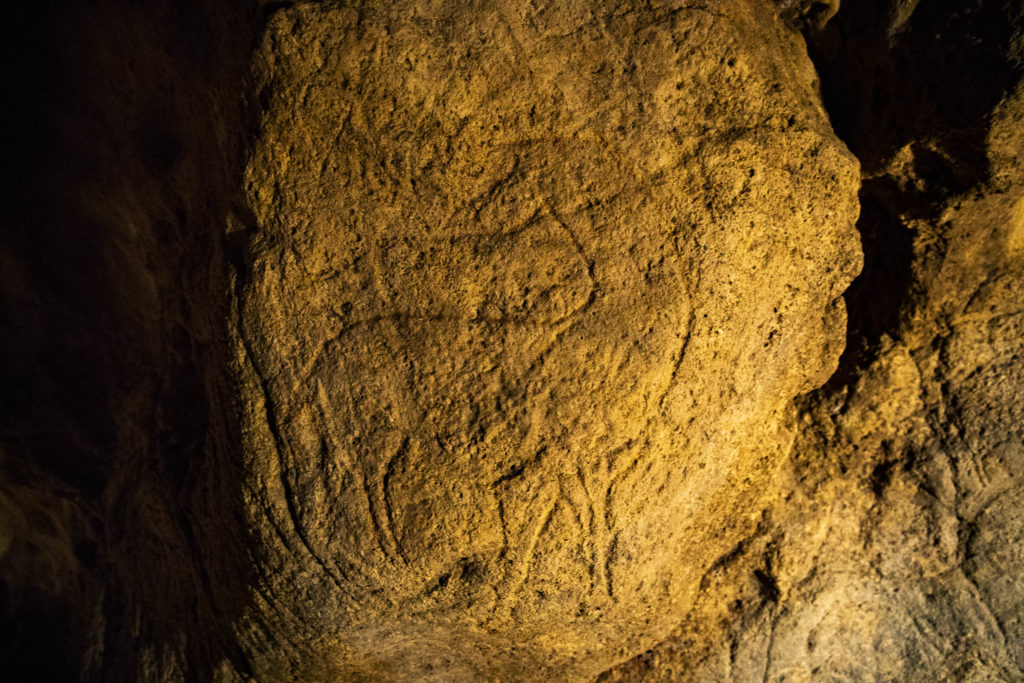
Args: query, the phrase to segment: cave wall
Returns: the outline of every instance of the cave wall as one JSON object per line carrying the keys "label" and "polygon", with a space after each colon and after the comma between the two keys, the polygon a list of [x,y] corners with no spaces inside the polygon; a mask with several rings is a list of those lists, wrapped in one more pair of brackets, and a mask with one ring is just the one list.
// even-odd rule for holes
{"label": "cave wall", "polygon": [[[239,279],[255,262],[252,238],[263,224],[245,175],[272,107],[252,81],[253,53],[292,4],[44,2],[12,13],[3,47],[11,119],[4,129],[8,176],[0,251],[0,666],[14,680],[314,680],[325,670],[304,667],[320,643],[300,630],[275,632],[253,556],[251,481],[240,471],[249,413],[239,395]],[[861,164],[860,221],[865,270],[848,291],[846,349],[828,383],[774,414],[775,432],[758,447],[757,497],[743,498],[745,517],[697,567],[694,594],[670,636],[631,644],[601,680],[1024,679],[1024,517],[1016,504],[1024,490],[1022,330],[1024,323],[1024,105],[1021,9],[1011,3],[983,2],[960,8],[895,0],[887,3],[776,3],[794,29],[767,39],[802,51],[802,29],[831,124]],[[800,55],[777,67],[813,89]],[[386,677],[383,669],[332,671],[337,678]]]}
{"label": "cave wall", "polygon": [[775,427],[793,396],[824,381],[836,365],[844,336],[842,292],[860,269],[856,195],[859,164],[830,131],[802,43],[761,1],[678,8],[674,3],[639,4],[620,11],[576,1],[546,8],[485,2],[298,5],[275,10],[253,60],[262,120],[246,166],[246,201],[253,218],[240,236],[247,257],[238,277],[237,345],[247,488],[260,602],[249,615],[260,676],[275,679],[295,670],[306,678],[395,677],[589,679],[668,634],[695,595],[703,568],[747,534],[788,432]]}
{"label": "cave wall", "polygon": [[[219,500],[239,501],[233,489],[206,474],[209,454],[232,452],[230,401],[214,411],[222,388],[226,295],[223,223],[240,185],[241,161],[251,123],[242,88],[258,16],[255,8],[203,3],[40,2],[13,9],[4,24],[5,126],[5,208],[0,242],[2,430],[0,496],[3,678],[10,680],[147,680],[183,678],[185,669],[211,669],[231,639],[232,584],[244,580],[244,553],[235,536],[216,531],[234,512]],[[209,575],[201,562],[199,547],[212,535],[223,552]],[[208,589],[214,571],[228,576],[213,596]],[[183,633],[202,632],[183,654]]]}
{"label": "cave wall", "polygon": [[1020,7],[987,2],[956,9],[929,3],[893,2],[844,5],[824,30],[807,34],[833,124],[863,164],[860,229],[865,251],[865,269],[845,295],[850,316],[845,355],[827,385],[802,398],[788,474],[778,479],[777,506],[766,511],[761,528],[708,570],[706,602],[659,647],[605,675],[605,680],[929,680],[1019,680],[1022,676],[1021,624],[1024,613],[1024,522],[1018,505],[1022,492],[1022,325],[1024,305],[1020,247],[1024,137]]}

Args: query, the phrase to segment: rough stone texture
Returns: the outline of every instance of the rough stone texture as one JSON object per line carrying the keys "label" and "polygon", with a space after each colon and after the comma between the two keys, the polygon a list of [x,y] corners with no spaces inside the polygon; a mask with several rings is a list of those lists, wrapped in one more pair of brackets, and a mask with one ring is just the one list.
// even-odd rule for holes
{"label": "rough stone texture", "polygon": [[774,463],[748,444],[777,437],[776,418],[793,396],[823,382],[836,366],[845,320],[840,294],[861,267],[856,220],[857,163],[834,137],[815,94],[813,71],[795,39],[764,3],[718,3],[692,9],[675,2],[600,8],[585,2],[536,7],[501,2],[415,3],[293,6],[273,14],[254,60],[262,123],[246,169],[248,208],[235,236],[246,256],[238,287],[237,351],[242,379],[248,508],[258,540],[259,592],[269,597],[253,618],[254,639],[287,637],[299,647],[261,658],[256,668],[272,678],[301,665],[304,676],[353,675],[574,678],[592,675],[665,636],[691,604],[706,566],[744,535]]}
{"label": "rough stone texture", "polygon": [[840,10],[833,24],[812,39],[836,127],[865,165],[860,229],[865,239],[866,267],[847,295],[850,312],[849,345],[839,371],[825,388],[805,398],[788,472],[776,481],[776,501],[758,530],[708,572],[701,604],[663,645],[604,676],[604,680],[1024,680],[1024,516],[1019,505],[1024,489],[1024,364],[1024,276],[1019,234],[1024,223],[1024,48],[1021,6],[988,3],[960,10],[896,2]]}
{"label": "rough stone texture", "polygon": [[[7,18],[2,46],[16,122],[3,128],[13,170],[0,241],[0,664],[5,680],[249,680],[1024,680],[1024,550],[1021,327],[1024,322],[1024,107],[1020,3],[765,1],[602,3],[123,3],[38,2]],[[861,265],[854,222],[858,181],[865,269],[846,294],[849,328],[837,298]]]}

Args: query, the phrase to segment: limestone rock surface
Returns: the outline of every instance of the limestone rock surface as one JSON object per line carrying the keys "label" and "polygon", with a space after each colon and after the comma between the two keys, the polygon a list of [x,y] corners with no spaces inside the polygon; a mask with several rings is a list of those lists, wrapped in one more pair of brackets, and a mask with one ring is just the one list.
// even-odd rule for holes
{"label": "limestone rock surface", "polygon": [[276,632],[304,645],[291,660],[279,651],[258,660],[270,677],[300,665],[304,674],[541,678],[590,676],[665,636],[693,602],[704,568],[747,532],[775,458],[749,445],[788,439],[776,426],[790,399],[827,379],[842,348],[845,316],[840,295],[861,267],[856,232],[858,164],[830,131],[802,45],[764,3],[553,4],[400,2],[289,6],[272,15],[254,60],[261,119],[246,171],[246,205],[232,236],[245,256],[237,287],[236,353],[241,382],[247,499],[265,608],[252,615],[254,641]]}
{"label": "limestone rock surface", "polygon": [[1019,4],[989,3],[955,9],[906,1],[842,7],[830,27],[810,39],[835,125],[865,166],[859,227],[864,239],[867,267],[846,295],[850,312],[848,349],[829,385],[803,399],[792,456],[773,486],[776,504],[766,510],[761,527],[711,568],[700,603],[665,643],[602,677],[612,680],[1024,680],[1024,515],[1019,507],[1024,485],[1024,415],[1019,398],[1024,387],[1024,282],[1019,243],[1024,198],[1023,15]]}
{"label": "limestone rock surface", "polygon": [[737,0],[618,2],[211,2],[42,0],[9,8],[0,42],[9,123],[0,128],[8,173],[0,231],[0,679],[20,681],[207,681],[568,680],[643,681],[1024,680],[1024,431],[1024,275],[1024,28],[1020,2]]}

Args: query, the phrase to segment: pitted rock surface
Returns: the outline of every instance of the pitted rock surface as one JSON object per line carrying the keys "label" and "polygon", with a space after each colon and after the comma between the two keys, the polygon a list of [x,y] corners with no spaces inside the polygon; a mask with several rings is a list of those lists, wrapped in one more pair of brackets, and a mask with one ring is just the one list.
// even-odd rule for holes
{"label": "pitted rock surface", "polygon": [[602,676],[602,681],[1024,680],[1024,517],[1019,502],[1024,491],[1024,409],[1019,397],[1024,386],[1024,273],[1020,241],[1024,213],[1024,6],[994,2],[954,8],[895,0],[879,3],[845,3],[825,32],[812,37],[835,126],[864,164],[860,222],[866,257],[865,271],[846,293],[850,314],[849,348],[829,385],[803,398],[793,452],[774,483],[774,501],[757,529],[709,568],[698,603],[663,644]]}
{"label": "pitted rock surface", "polygon": [[[496,2],[402,3],[288,6],[272,15],[253,63],[262,121],[246,167],[246,207],[237,210],[230,238],[245,254],[236,289],[235,349],[244,407],[243,443],[262,606],[249,616],[263,674],[536,677],[592,675],[665,636],[691,604],[704,569],[754,523],[761,486],[775,469],[770,447],[789,438],[777,425],[791,398],[827,379],[841,350],[845,319],[840,295],[861,266],[856,232],[858,164],[831,132],[799,42],[762,3],[628,3],[614,9],[573,2],[542,7]],[[295,652],[260,647],[263,639],[299,644]]]}
{"label": "pitted rock surface", "polygon": [[[1024,39],[1024,5],[1010,2],[759,0],[598,3],[46,1],[11,5],[2,26],[8,173],[0,239],[0,667],[4,680],[84,681],[575,680],[627,681],[1024,680],[1024,403]],[[858,166],[835,140],[818,99],[819,85],[832,127],[859,160],[863,271],[846,290],[846,350],[838,295],[859,265],[853,222]]]}

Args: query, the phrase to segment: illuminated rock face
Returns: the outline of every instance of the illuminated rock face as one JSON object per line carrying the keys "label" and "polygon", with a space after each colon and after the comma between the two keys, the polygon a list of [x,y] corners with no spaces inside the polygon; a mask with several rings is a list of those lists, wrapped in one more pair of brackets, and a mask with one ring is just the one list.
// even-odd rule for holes
{"label": "illuminated rock face", "polygon": [[1024,513],[1020,505],[1024,492],[1024,252],[1020,250],[1024,210],[1024,5],[988,2],[958,8],[893,1],[846,4],[823,33],[811,37],[833,122],[863,164],[861,229],[865,253],[865,270],[844,296],[850,312],[850,346],[829,384],[800,400],[802,410],[790,458],[775,480],[776,502],[760,528],[712,566],[700,598],[671,637],[650,652],[606,673],[600,681],[893,680],[1024,680]]}
{"label": "illuminated rock face", "polygon": [[561,3],[539,10],[515,3],[398,3],[340,8],[299,4],[272,15],[254,62],[262,119],[246,170],[247,208],[238,210],[229,240],[242,248],[233,330],[243,410],[243,452],[261,600],[249,613],[251,650],[269,652],[279,639],[299,646],[254,658],[263,675],[339,676],[589,676],[661,639],[687,611],[707,566],[749,529],[779,441],[778,415],[794,396],[821,383],[834,369],[846,326],[840,295],[861,266],[855,222],[858,164],[830,132],[802,48],[762,3],[640,4],[611,11],[585,3]]}
{"label": "illuminated rock face", "polygon": [[[839,3],[800,0],[625,4],[596,16],[580,3],[339,4],[102,2],[21,4],[5,15],[8,175],[0,241],[0,652],[6,675],[57,681],[594,680],[604,681],[1017,680],[1024,678],[1024,401],[1024,4],[990,0],[975,3],[849,2],[817,33]],[[808,393],[833,367],[843,324],[832,302],[856,268],[854,164],[830,135],[801,38],[780,28],[769,7],[807,33],[834,126],[862,163],[863,274],[847,289],[848,348],[827,385]]]}

